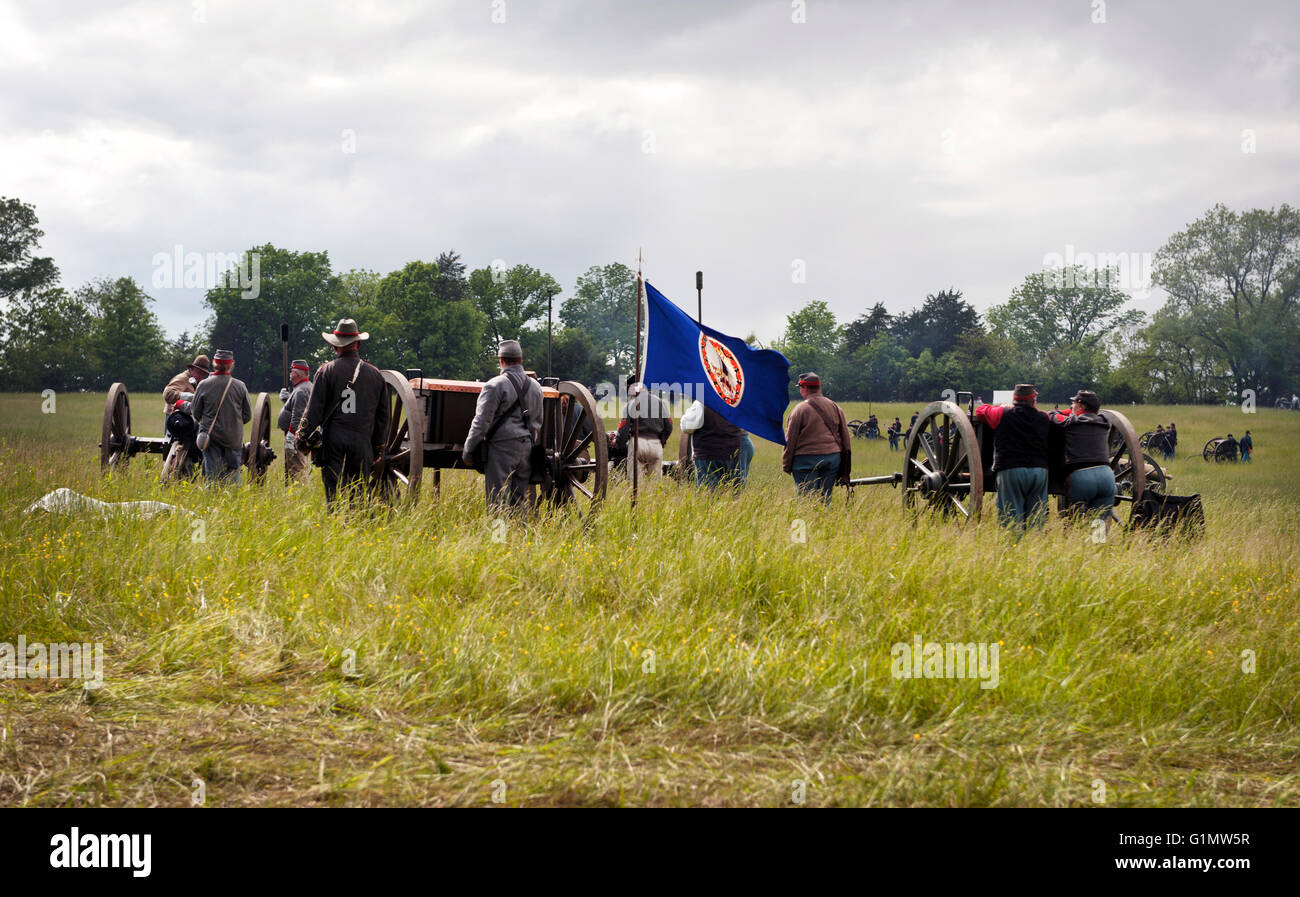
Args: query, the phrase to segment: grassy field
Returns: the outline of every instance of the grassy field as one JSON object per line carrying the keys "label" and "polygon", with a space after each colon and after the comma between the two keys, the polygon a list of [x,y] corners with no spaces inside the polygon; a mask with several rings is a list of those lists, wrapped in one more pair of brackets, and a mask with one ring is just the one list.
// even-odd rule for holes
{"label": "grassy field", "polygon": [[[597,516],[558,515],[527,527],[512,523],[506,544],[494,543],[477,474],[448,471],[440,495],[401,515],[327,517],[317,475],[308,489],[284,489],[278,461],[265,488],[160,487],[158,457],[138,458],[124,474],[101,479],[96,452],[103,395],[63,395],[49,416],[36,395],[0,395],[0,642],[102,642],[106,661],[102,688],[55,680],[0,680],[0,803],[14,805],[189,805],[200,790],[207,805],[1074,805],[1300,805],[1300,605],[1300,413],[1230,408],[1126,408],[1139,431],[1176,419],[1182,438],[1170,492],[1203,494],[1209,530],[1203,541],[1166,543],[1116,529],[1104,545],[1057,521],[1016,545],[990,517],[972,525],[912,517],[890,486],[858,490],[850,507],[840,491],[831,509],[797,496],[779,468],[779,447],[759,440],[750,487],[736,498],[662,481],[645,490],[634,521],[622,482]],[[998,645],[997,688],[971,678],[902,679],[891,676],[891,646],[914,640]],[[160,499],[197,515],[149,521],[23,514],[30,502],[62,485],[102,500]],[[1216,466],[1185,457],[1210,437],[1250,427],[1257,443],[1255,463]],[[900,469],[884,442],[855,441],[855,476]],[[153,396],[135,398],[138,434],[160,429]],[[921,405],[875,405],[883,422]]]}

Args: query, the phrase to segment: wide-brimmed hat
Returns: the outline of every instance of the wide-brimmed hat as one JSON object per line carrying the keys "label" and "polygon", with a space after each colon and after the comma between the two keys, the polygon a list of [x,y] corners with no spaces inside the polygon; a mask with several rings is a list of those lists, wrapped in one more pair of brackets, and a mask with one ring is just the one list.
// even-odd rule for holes
{"label": "wide-brimmed hat", "polygon": [[194,359],[187,367],[198,369],[208,374],[212,373],[208,356],[204,354],[199,354]]}
{"label": "wide-brimmed hat", "polygon": [[322,336],[327,342],[336,347],[344,347],[363,340],[369,340],[369,332],[360,332],[355,320],[344,318],[339,321],[335,330],[331,333],[322,332]]}

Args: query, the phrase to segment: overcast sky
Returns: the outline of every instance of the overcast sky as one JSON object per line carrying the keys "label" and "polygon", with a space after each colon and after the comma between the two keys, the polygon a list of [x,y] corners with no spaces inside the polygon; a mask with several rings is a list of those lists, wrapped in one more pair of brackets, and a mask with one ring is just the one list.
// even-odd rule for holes
{"label": "overcast sky", "polygon": [[[206,318],[199,290],[153,288],[154,255],[181,244],[187,252],[231,252],[267,242],[297,250],[327,250],[337,272],[360,266],[382,272],[455,248],[471,267],[526,262],[557,276],[569,296],[576,276],[592,265],[643,258],[647,278],[681,306],[694,310],[694,271],[705,270],[705,323],[738,335],[780,336],[785,315],[810,299],[825,299],[843,322],[880,300],[897,313],[943,287],[958,287],[980,310],[999,302],[1052,252],[1149,253],[1218,201],[1238,209],[1300,202],[1300,2],[1142,2],[910,3],[762,2],[465,0],[461,2],[35,2],[0,2],[0,194],[34,203],[66,287],[100,276],[134,276],[156,299],[160,320],[173,334]],[[1149,311],[1160,304],[1154,293],[1134,304]]]}

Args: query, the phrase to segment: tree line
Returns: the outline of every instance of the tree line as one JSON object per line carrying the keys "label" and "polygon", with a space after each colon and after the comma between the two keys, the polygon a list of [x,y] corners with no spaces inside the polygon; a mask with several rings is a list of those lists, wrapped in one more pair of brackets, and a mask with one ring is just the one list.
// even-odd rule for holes
{"label": "tree line", "polygon": [[[155,390],[198,353],[233,349],[240,374],[253,389],[274,389],[283,376],[279,324],[288,324],[291,354],[319,363],[330,357],[318,334],[342,317],[353,317],[372,334],[365,357],[382,368],[422,370],[426,377],[483,378],[495,371],[495,347],[505,337],[521,340],[529,368],[546,373],[548,304],[555,306],[552,371],[583,383],[615,382],[634,365],[635,274],[619,262],[587,269],[564,300],[557,279],[527,264],[470,270],[453,249],[386,274],[364,269],[334,272],[327,252],[292,251],[269,244],[250,248],[236,267],[259,272],[256,290],[234,277],[205,290],[206,322],[171,338],[160,325],[147,290],[130,278],[100,279],[73,290],[63,288],[55,261],[36,254],[42,234],[32,205],[0,198],[0,382],[5,390],[99,390],[120,379],[132,390]],[[967,389],[987,397],[1020,381],[1035,382],[1047,400],[1062,400],[1078,387],[1096,388],[1110,404],[1144,401],[1186,403],[1237,401],[1249,389],[1264,403],[1300,387],[1300,363],[1293,347],[1300,344],[1300,214],[1288,206],[1237,213],[1219,205],[1167,241],[1155,257],[1152,280],[1169,298],[1150,319],[1132,309],[1117,270],[1072,266],[1032,272],[1001,302],[980,315],[955,286],[927,295],[918,307],[892,314],[881,301],[842,324],[822,299],[788,314],[785,331],[771,346],[784,352],[796,371],[818,370],[831,396],[844,400],[930,400],[946,389]]]}
{"label": "tree line", "polygon": [[1094,388],[1110,403],[1147,402],[1184,404],[1238,402],[1251,397],[1267,404],[1300,388],[1300,212],[1285,204],[1276,209],[1235,212],[1219,204],[1167,241],[1154,256],[1151,280],[1168,295],[1165,304],[1149,318],[1131,307],[1119,269],[1073,265],[1032,272],[1000,303],[981,316],[954,287],[929,294],[918,308],[893,315],[879,302],[847,323],[838,322],[825,301],[813,301],[787,316],[786,332],[775,344],[798,370],[818,370],[828,394],[850,400],[931,400],[947,389],[969,390],[987,397],[1018,382],[1035,382],[1044,398],[1061,402],[1079,387]]}

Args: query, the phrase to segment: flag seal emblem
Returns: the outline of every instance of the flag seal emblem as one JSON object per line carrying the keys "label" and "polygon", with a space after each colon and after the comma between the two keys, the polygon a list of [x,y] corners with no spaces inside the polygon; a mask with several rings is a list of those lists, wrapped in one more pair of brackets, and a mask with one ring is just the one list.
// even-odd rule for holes
{"label": "flag seal emblem", "polygon": [[736,407],[742,400],[745,384],[744,371],[735,354],[723,343],[701,331],[699,339],[699,354],[701,364],[710,384],[719,397],[731,407]]}

